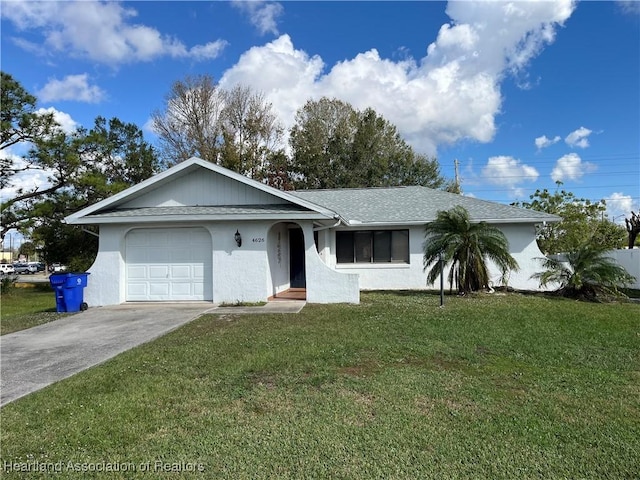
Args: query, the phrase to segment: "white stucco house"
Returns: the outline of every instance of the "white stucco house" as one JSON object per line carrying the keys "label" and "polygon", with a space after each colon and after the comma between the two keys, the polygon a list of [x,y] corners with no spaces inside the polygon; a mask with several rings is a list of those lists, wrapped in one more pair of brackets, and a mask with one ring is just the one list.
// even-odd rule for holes
{"label": "white stucco house", "polygon": [[203,301],[235,303],[266,301],[294,288],[306,295],[306,301],[316,303],[359,302],[359,291],[370,289],[422,289],[435,287],[426,284],[423,261],[424,224],[434,219],[439,210],[446,210],[457,204],[463,205],[474,220],[495,224],[507,235],[512,253],[522,268],[510,276],[508,284],[517,289],[537,289],[537,283],[528,278],[540,265],[535,259],[542,256],[535,241],[535,224],[560,220],[554,216],[422,187],[371,188],[284,192],[198,158],[192,158],[119,193],[67,217],[67,224],[99,226],[99,250],[83,295],[89,306],[113,305],[128,302]]}

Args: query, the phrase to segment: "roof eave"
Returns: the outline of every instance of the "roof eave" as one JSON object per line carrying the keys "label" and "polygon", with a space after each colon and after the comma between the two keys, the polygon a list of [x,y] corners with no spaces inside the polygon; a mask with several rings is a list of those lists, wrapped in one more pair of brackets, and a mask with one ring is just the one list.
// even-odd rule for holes
{"label": "roof eave", "polygon": [[79,218],[71,219],[67,217],[67,223],[73,225],[95,225],[104,224],[143,223],[156,223],[161,222],[165,223],[188,222],[225,221],[236,221],[289,220],[293,221],[298,220],[330,220],[334,217],[320,214],[316,212],[312,212],[308,214],[258,214],[236,215],[163,215],[129,216],[99,217],[86,216]]}
{"label": "roof eave", "polygon": [[292,203],[316,212],[330,218],[336,218],[337,214],[333,211],[321,206],[254,180],[232,171],[196,157],[193,157],[183,162],[141,182],[97,203],[65,217],[65,221],[70,224],[80,224],[79,220],[103,209],[111,207],[126,199],[131,198],[145,189],[185,170],[197,165],[215,172]]}
{"label": "roof eave", "polygon": [[[548,219],[532,218],[490,219],[472,219],[472,222],[484,222],[492,224],[532,224],[553,223],[561,221],[561,218],[557,217]],[[374,226],[388,227],[397,226],[409,226],[424,225],[434,220],[434,219],[431,220],[418,220],[402,222],[395,221],[389,222],[364,222],[353,220],[343,222],[344,226],[351,227]]]}

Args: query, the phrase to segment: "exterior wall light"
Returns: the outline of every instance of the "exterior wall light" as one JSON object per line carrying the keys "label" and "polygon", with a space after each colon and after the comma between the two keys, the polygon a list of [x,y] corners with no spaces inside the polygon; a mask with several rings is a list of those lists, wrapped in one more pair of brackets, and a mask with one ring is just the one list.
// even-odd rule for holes
{"label": "exterior wall light", "polygon": [[241,235],[237,229],[235,235],[234,233],[234,238],[236,243],[238,247],[241,247],[242,243],[242,240]]}

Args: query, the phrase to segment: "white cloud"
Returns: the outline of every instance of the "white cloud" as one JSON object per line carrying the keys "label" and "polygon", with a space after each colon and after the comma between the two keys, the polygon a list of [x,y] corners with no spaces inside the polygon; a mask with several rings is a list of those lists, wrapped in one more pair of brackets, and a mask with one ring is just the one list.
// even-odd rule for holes
{"label": "white cloud", "polygon": [[490,183],[498,185],[513,186],[526,181],[531,182],[535,181],[539,177],[539,173],[535,168],[522,163],[521,161],[510,156],[496,156],[488,158],[487,165],[483,167],[482,172],[483,177]]}
{"label": "white cloud", "polygon": [[624,218],[631,218],[631,212],[633,211],[637,213],[640,211],[640,205],[634,205],[633,198],[629,195],[618,192],[614,192],[605,200],[606,204],[607,214],[611,220],[615,221],[615,223],[624,224]]}
{"label": "white cloud", "polygon": [[[29,169],[18,173],[10,178],[8,185],[0,190],[0,197],[3,201],[14,198],[20,191],[30,191],[35,189],[42,190],[47,188],[52,185],[49,179],[52,172],[47,170],[33,170]],[[12,160],[13,164],[16,169],[24,168],[27,165],[24,159],[17,152],[20,150],[9,148],[2,151],[2,157]]]}
{"label": "white cloud", "polygon": [[216,40],[218,41],[208,43],[204,45],[197,45],[190,48],[188,52],[181,56],[189,57],[197,61],[200,61],[217,58],[228,44],[228,42],[221,40]]}
{"label": "white cloud", "polygon": [[495,157],[490,157],[482,170],[482,177],[490,183],[507,187],[511,189],[511,194],[517,197],[523,195],[523,191],[517,185],[524,182],[535,182],[539,176],[538,171],[533,167],[524,164],[519,160],[509,156],[497,156]]}
{"label": "white cloud", "polygon": [[551,172],[551,176],[554,182],[569,180],[578,180],[586,173],[591,173],[597,170],[597,166],[589,162],[582,162],[581,158],[576,153],[570,153],[558,159],[555,166]]}
{"label": "white cloud", "polygon": [[[0,195],[3,200],[15,197],[21,191],[30,191],[35,189],[42,190],[48,188],[51,184],[50,179],[54,172],[48,169],[30,169],[19,172],[11,177],[8,185],[0,191]],[[47,108],[40,108],[34,113],[39,114],[52,114],[55,121],[65,133],[73,133],[80,125],[68,114],[51,107]],[[25,142],[15,145],[2,151],[2,157],[11,160],[16,169],[24,168],[27,164],[22,156],[27,154],[30,144]]]}
{"label": "white cloud", "polygon": [[322,59],[295,48],[290,36],[284,35],[269,43],[251,48],[221,78],[220,83],[225,89],[239,83],[263,91],[287,128],[293,124],[295,112],[310,98],[336,97],[360,109],[371,107],[397,126],[402,135],[421,153],[436,154],[437,146],[467,139],[483,142],[491,142],[496,132],[496,116],[500,114],[502,101],[500,84],[506,75],[523,70],[545,45],[553,41],[556,28],[569,18],[575,6],[571,0],[549,2],[516,2],[508,4],[500,2],[452,2],[446,7],[452,23],[443,25],[435,41],[428,46],[427,56],[418,61],[404,58],[398,61],[381,58],[375,48],[326,69]]}
{"label": "white cloud", "polygon": [[47,108],[41,108],[36,111],[36,113],[41,114],[53,114],[53,118],[65,133],[71,133],[77,129],[80,125],[68,114],[60,111],[52,107]]}
{"label": "white cloud", "polygon": [[56,79],[52,79],[36,94],[42,102],[51,102],[65,100],[76,101],[90,103],[98,103],[105,98],[105,92],[96,85],[89,85],[88,74],[80,74],[78,75],[69,75],[61,80]]}
{"label": "white cloud", "polygon": [[616,3],[623,13],[636,16],[640,14],[640,2],[637,0],[617,0]]}
{"label": "white cloud", "polygon": [[542,135],[544,136],[538,137],[535,140],[535,144],[538,150],[548,147],[560,141],[562,137],[558,136],[553,137],[555,138],[550,139],[545,136],[547,135]]}
{"label": "white cloud", "polygon": [[589,145],[588,137],[592,132],[591,130],[584,127],[580,127],[580,128],[570,133],[565,139],[566,144],[572,147],[587,148]]}
{"label": "white cloud", "polygon": [[[65,2],[47,2],[11,1],[11,8],[2,8],[2,17],[12,21],[17,28],[26,31],[39,30],[44,38],[44,46],[51,52],[67,52],[74,56],[88,58],[94,61],[114,66],[124,63],[147,61],[166,55],[176,58],[190,58],[197,60],[216,58],[227,43],[221,40],[188,48],[178,40],[162,34],[154,28],[130,22],[137,16],[137,11],[118,2],[71,1]],[[23,39],[13,39],[16,44],[25,46],[32,51],[38,47],[33,41],[27,42]]]}
{"label": "white cloud", "polygon": [[143,132],[148,135],[150,135],[157,136],[157,132],[154,128],[154,123],[153,118],[149,117],[148,117],[146,121],[144,123],[142,127]]}
{"label": "white cloud", "polygon": [[274,2],[235,0],[232,3],[235,7],[248,14],[251,22],[258,30],[263,35],[267,33],[278,34],[277,21],[284,11],[284,9],[280,3]]}

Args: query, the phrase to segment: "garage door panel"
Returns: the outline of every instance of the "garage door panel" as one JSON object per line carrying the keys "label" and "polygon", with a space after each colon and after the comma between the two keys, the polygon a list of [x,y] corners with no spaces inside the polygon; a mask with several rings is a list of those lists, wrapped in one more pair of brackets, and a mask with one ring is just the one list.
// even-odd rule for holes
{"label": "garage door panel", "polygon": [[148,272],[148,279],[165,279],[169,278],[169,274],[170,270],[168,265],[151,265],[147,268]]}
{"label": "garage door panel", "polygon": [[184,279],[188,279],[192,278],[191,271],[192,273],[192,268],[188,265],[172,265],[170,268],[171,273],[170,274],[171,278],[177,280]]}
{"label": "garage door panel", "polygon": [[127,297],[136,296],[141,296],[143,297],[147,295],[147,283],[134,283],[130,282],[127,286]]}
{"label": "garage door panel", "polygon": [[154,242],[154,245],[146,248],[142,247],[141,258],[142,259],[149,263],[157,263],[164,264],[168,262],[167,252],[169,251],[167,246],[158,247],[155,241],[159,239],[151,238],[147,240],[150,242]]}
{"label": "garage door panel", "polygon": [[204,277],[204,270],[203,266],[199,265],[194,265],[192,269],[192,274],[193,278],[199,279],[203,279]]}
{"label": "garage door panel", "polygon": [[177,242],[181,244],[189,243],[190,238],[196,234],[194,230],[188,231],[180,229],[176,229],[166,233],[167,239],[174,243]]}
{"label": "garage door panel", "polygon": [[147,278],[147,271],[146,267],[142,266],[138,266],[128,265],[127,270],[128,279],[130,280],[143,279]]}
{"label": "garage door panel", "polygon": [[192,295],[192,288],[191,283],[186,283],[188,282],[183,283],[173,282],[171,285],[171,292],[172,296],[188,296]]}
{"label": "garage door panel", "polygon": [[176,251],[170,253],[169,260],[170,263],[189,263],[194,260],[192,252],[186,251]]}
{"label": "garage door panel", "polygon": [[136,229],[129,232],[126,238],[126,249],[127,301],[136,301],[212,300],[212,251],[210,234],[202,228],[177,228],[175,229]]}
{"label": "garage door panel", "polygon": [[164,282],[162,283],[158,282],[149,283],[149,293],[151,296],[155,296],[168,297],[170,292],[170,282]]}

